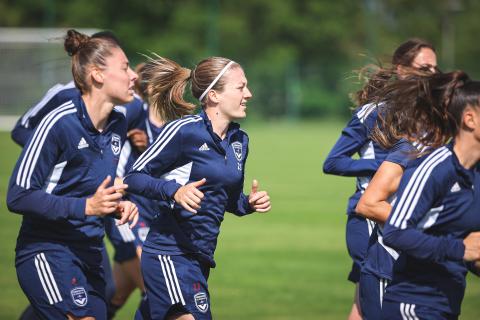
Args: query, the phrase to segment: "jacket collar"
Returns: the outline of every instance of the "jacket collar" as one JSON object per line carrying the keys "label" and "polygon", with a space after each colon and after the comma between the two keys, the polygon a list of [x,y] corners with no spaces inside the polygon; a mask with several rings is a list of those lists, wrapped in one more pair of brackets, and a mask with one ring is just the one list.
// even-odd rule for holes
{"label": "jacket collar", "polygon": [[[77,115],[85,129],[89,132],[96,134],[100,134],[100,132],[95,128],[91,119],[87,111],[86,106],[82,98],[80,92],[76,98],[75,104],[77,107]],[[108,131],[113,124],[121,120],[124,116],[119,112],[112,110],[107,121],[104,131]]]}
{"label": "jacket collar", "polygon": [[[213,131],[213,127],[209,118],[205,111],[204,112],[203,108],[199,115],[203,120],[208,131],[216,143],[219,144],[222,142],[222,139]],[[232,136],[239,131],[240,127],[239,123],[231,122],[228,127],[226,136],[226,140],[229,141]]]}

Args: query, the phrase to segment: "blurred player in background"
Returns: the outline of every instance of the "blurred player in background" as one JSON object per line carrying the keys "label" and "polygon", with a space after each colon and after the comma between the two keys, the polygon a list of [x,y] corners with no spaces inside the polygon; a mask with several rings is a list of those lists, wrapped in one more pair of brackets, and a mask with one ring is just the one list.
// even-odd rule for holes
{"label": "blurred player in background", "polygon": [[[356,95],[356,99],[359,106],[355,111],[352,118],[345,128],[324,162],[323,171],[328,174],[357,177],[356,192],[350,197],[347,208],[346,242],[348,251],[353,260],[352,269],[349,275],[348,279],[356,284],[354,303],[348,319],[353,320],[362,319],[362,313],[359,298],[359,284],[362,265],[366,255],[370,237],[375,227],[374,221],[367,219],[355,213],[355,208],[360,197],[367,187],[371,179],[383,161],[387,160],[400,166],[404,166],[406,162],[403,156],[398,157],[398,152],[390,152],[396,150],[387,150],[371,140],[370,134],[376,123],[377,113],[376,103],[377,99],[377,93],[388,80],[392,78],[392,70],[396,70],[400,74],[407,74],[411,68],[424,69],[436,68],[435,48],[430,44],[420,39],[410,39],[398,47],[395,51],[392,58],[392,68],[386,70],[380,69],[372,75],[366,85]],[[359,159],[353,159],[352,156],[358,152]],[[399,148],[409,147],[404,144],[400,144]],[[375,296],[372,301],[377,301]]]}
{"label": "blurred player in background", "polygon": [[468,268],[478,274],[480,257],[480,217],[478,213],[480,206],[480,92],[480,82],[471,80],[463,71],[444,74],[434,74],[429,77],[400,79],[388,84],[380,95],[385,102],[381,116],[382,130],[377,130],[372,137],[387,148],[401,137],[411,138],[430,149],[421,157],[409,164],[400,182],[395,201],[383,231],[383,243],[399,251],[399,258],[395,261],[391,283],[387,286],[382,307],[382,319],[458,319],[466,284],[465,278]]}

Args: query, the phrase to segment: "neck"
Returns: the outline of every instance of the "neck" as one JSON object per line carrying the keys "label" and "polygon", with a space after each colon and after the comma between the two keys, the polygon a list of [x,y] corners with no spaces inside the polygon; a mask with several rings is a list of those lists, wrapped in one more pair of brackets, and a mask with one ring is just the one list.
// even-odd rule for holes
{"label": "neck", "polygon": [[453,149],[461,165],[467,169],[470,169],[477,164],[480,160],[480,142],[475,138],[471,132],[460,132],[455,139],[455,144]]}
{"label": "neck", "polygon": [[205,111],[209,118],[212,124],[213,131],[223,140],[226,136],[228,129],[231,120],[224,116],[222,113],[218,112],[218,108],[212,107],[207,107],[206,106]]}
{"label": "neck", "polygon": [[161,118],[158,113],[154,108],[149,106],[148,109],[149,118],[150,122],[156,126],[156,127],[160,127],[165,123]]}
{"label": "neck", "polygon": [[113,109],[115,105],[102,96],[96,95],[90,93],[82,94],[82,98],[86,106],[86,109],[94,127],[99,131],[103,130],[105,126],[109,116]]}

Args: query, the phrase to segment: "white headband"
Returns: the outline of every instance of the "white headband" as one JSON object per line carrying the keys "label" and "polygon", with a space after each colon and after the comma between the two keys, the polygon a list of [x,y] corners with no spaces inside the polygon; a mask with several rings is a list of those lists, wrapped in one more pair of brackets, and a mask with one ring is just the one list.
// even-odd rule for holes
{"label": "white headband", "polygon": [[199,102],[200,100],[201,102],[206,95],[218,81],[227,70],[234,62],[235,61],[230,61],[221,71],[217,76],[207,88],[202,94],[199,98]]}

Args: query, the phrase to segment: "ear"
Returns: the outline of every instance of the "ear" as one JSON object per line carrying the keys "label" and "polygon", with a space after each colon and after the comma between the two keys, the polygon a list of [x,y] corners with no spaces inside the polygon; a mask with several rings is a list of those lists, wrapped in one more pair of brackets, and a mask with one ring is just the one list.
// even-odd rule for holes
{"label": "ear", "polygon": [[464,111],[462,117],[464,126],[471,130],[474,130],[475,128],[480,126],[480,113],[477,109],[470,106],[467,106]]}
{"label": "ear", "polygon": [[98,83],[102,83],[103,85],[104,79],[104,75],[101,69],[97,67],[92,67],[91,70],[91,75],[94,81]]}
{"label": "ear", "polygon": [[219,98],[216,91],[212,89],[208,92],[208,94],[207,95],[209,100],[214,103],[217,104],[219,103]]}

